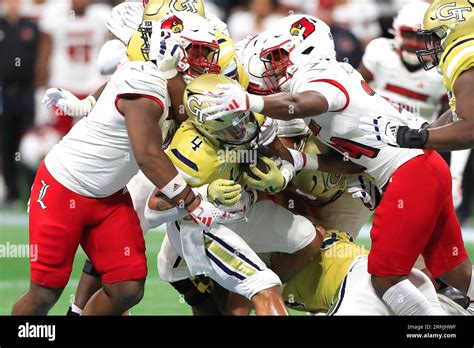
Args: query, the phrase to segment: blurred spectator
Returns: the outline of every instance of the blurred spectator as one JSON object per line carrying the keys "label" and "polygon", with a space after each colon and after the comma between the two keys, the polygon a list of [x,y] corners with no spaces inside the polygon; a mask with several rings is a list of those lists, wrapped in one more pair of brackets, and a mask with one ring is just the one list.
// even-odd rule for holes
{"label": "blurred spectator", "polygon": [[363,48],[361,43],[352,32],[336,23],[334,17],[334,13],[337,6],[337,0],[320,0],[318,9],[314,15],[325,22],[330,26],[334,41],[338,62],[347,59],[350,64],[356,67],[360,64],[363,54]]}
{"label": "blurred spectator", "polygon": [[[21,0],[2,0],[3,15],[0,19],[0,143],[3,175],[6,187],[6,194],[4,198],[7,204],[14,204],[20,198],[20,184],[19,180],[22,157],[18,151],[20,139],[24,132],[33,125],[35,112],[34,103],[34,71],[39,33],[35,23],[21,16]],[[34,173],[26,173],[29,188],[31,185]]]}
{"label": "blurred spectator", "polygon": [[271,27],[274,22],[283,17],[278,12],[279,5],[278,0],[249,0],[248,10],[239,10],[231,14],[228,20],[228,26],[231,37],[236,43],[250,35],[255,35]]}
{"label": "blurred spectator", "polygon": [[[101,47],[106,40],[107,30],[105,25],[111,10],[110,6],[102,4],[91,4],[91,0],[50,0],[46,5],[39,22],[40,33],[40,39],[37,76],[38,87],[43,89],[47,87],[55,87],[67,89],[81,99],[89,95],[105,82],[104,77],[100,75],[96,68],[96,61]],[[40,117],[36,119],[38,125],[56,122],[56,127],[63,136],[70,129],[72,120],[63,116],[56,120],[42,107]],[[39,97],[43,93],[40,88]]]}
{"label": "blurred spectator", "polygon": [[374,38],[381,36],[382,32],[379,22],[379,6],[375,0],[343,0],[338,2],[339,4],[335,7],[333,17],[338,26],[350,30],[362,43],[364,47]]}

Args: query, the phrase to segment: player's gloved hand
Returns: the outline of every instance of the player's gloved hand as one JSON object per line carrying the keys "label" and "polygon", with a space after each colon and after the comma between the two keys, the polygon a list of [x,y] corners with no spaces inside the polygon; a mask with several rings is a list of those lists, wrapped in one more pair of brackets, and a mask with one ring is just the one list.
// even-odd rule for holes
{"label": "player's gloved hand", "polygon": [[263,110],[264,104],[263,97],[254,95],[248,93],[240,86],[236,84],[231,83],[227,84],[220,84],[215,87],[222,90],[225,92],[218,94],[210,92],[207,94],[207,98],[204,98],[203,103],[217,104],[203,109],[202,111],[207,120],[215,120],[226,116],[244,112],[250,110],[259,113]]}
{"label": "player's gloved hand", "polygon": [[229,213],[225,211],[220,209],[211,203],[203,200],[199,198],[195,198],[199,200],[199,201],[197,206],[190,210],[188,209],[189,214],[194,221],[204,229],[208,231],[213,227],[214,227],[218,224],[223,224],[234,223],[247,220],[242,214],[237,214]]}
{"label": "player's gloved hand", "polygon": [[240,200],[242,196],[241,191],[242,190],[241,185],[237,184],[232,180],[218,179],[211,183],[208,187],[207,196],[210,202],[220,205],[231,206],[235,204]]}
{"label": "player's gloved hand", "polygon": [[283,190],[286,186],[288,182],[287,181],[275,162],[267,157],[262,157],[262,161],[269,167],[268,173],[264,173],[256,167],[250,167],[250,171],[258,178],[251,178],[247,173],[243,172],[243,179],[247,186],[253,189],[260,191],[272,193],[279,192]]}
{"label": "player's gloved hand", "polygon": [[453,204],[455,209],[458,209],[460,205],[461,205],[463,200],[462,179],[461,177],[453,177],[452,180],[452,188]]}
{"label": "player's gloved hand", "polygon": [[159,42],[152,39],[152,44],[150,48],[150,60],[156,60],[157,66],[167,80],[175,77],[178,73],[178,68],[180,64],[184,64],[181,61],[183,57],[183,51],[179,43],[179,37],[171,32],[170,30],[162,30],[160,34],[160,38]]}
{"label": "player's gloved hand", "polygon": [[427,122],[423,124],[423,127],[419,129],[413,129],[405,125],[398,120],[394,120],[380,116],[374,118],[364,117],[360,119],[361,123],[358,128],[370,133],[364,136],[364,139],[372,141],[381,141],[393,147],[410,148],[423,148],[427,141],[429,133],[427,129],[429,125]]}
{"label": "player's gloved hand", "polygon": [[229,36],[228,27],[226,23],[225,23],[216,16],[213,14],[208,14],[206,17],[207,20],[210,25],[215,29],[221,33],[225,35]]}
{"label": "player's gloved hand", "polygon": [[96,99],[92,96],[88,96],[88,97],[82,100],[79,99],[70,92],[66,90],[57,88],[51,88],[46,91],[42,102],[48,108],[55,106],[57,107],[67,115],[74,117],[83,117],[88,115],[96,103]]}
{"label": "player's gloved hand", "polygon": [[381,195],[376,185],[375,185],[369,180],[365,177],[361,175],[356,176],[352,176],[348,181],[348,192],[352,193],[352,197],[361,199],[364,205],[371,211],[375,210],[379,203],[381,199]]}

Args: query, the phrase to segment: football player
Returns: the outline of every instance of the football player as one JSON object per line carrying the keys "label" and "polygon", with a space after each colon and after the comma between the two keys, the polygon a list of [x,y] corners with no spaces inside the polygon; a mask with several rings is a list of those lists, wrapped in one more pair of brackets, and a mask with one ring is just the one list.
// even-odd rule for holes
{"label": "football player", "polygon": [[474,102],[472,97],[474,73],[474,56],[472,52],[474,45],[474,39],[473,35],[474,21],[473,4],[468,0],[458,0],[454,1],[438,0],[432,3],[426,12],[420,32],[425,40],[425,49],[417,51],[417,55],[426,70],[436,67],[443,77],[444,84],[449,93],[451,110],[447,112],[435,122],[416,128],[391,119],[381,120],[374,118],[367,118],[362,126],[365,130],[373,132],[373,136],[393,146],[407,148],[420,148],[442,150],[456,150],[469,149],[474,146],[474,117],[472,113]]}
{"label": "football player", "polygon": [[[425,71],[417,57],[416,51],[424,48],[423,37],[416,32],[421,28],[424,15],[430,5],[425,2],[416,2],[408,4],[401,9],[394,20],[393,29],[394,39],[379,38],[372,41],[367,47],[359,70],[366,81],[370,83],[376,92],[387,97],[392,101],[410,111],[414,114],[423,118],[428,122],[435,121],[448,100],[441,76],[435,70]],[[451,152],[450,167],[453,179],[452,190],[455,208],[459,207],[462,202],[462,184],[464,171],[470,154],[470,150]]]}
{"label": "football player", "polygon": [[[460,227],[455,214],[449,184],[451,177],[447,165],[436,152],[413,149],[399,149],[374,138],[368,132],[360,130],[361,118],[369,116],[383,120],[392,119],[408,122],[408,112],[391,103],[374,92],[355,69],[348,64],[336,62],[333,42],[328,27],[320,20],[308,17],[304,22],[291,16],[276,24],[278,29],[270,30],[262,34],[267,40],[260,56],[267,68],[264,77],[269,87],[278,95],[264,97],[243,92],[230,85],[218,87],[227,91],[219,95],[210,94],[206,102],[219,104],[204,110],[204,114],[211,119],[218,118],[231,112],[249,110],[267,114],[276,119],[289,120],[302,117],[320,141],[334,149],[372,176],[383,193],[383,197],[375,213],[371,234],[372,247],[368,260],[368,268],[375,291],[396,314],[433,314],[438,313],[407,278],[418,256],[422,254],[428,268],[435,277],[467,294],[470,298],[474,298],[474,283],[472,279],[472,267],[463,243]],[[397,300],[400,295],[404,297],[403,304]],[[419,197],[423,197],[423,204],[419,204]],[[307,40],[313,32],[312,40]],[[419,173],[424,173],[422,180]]]}
{"label": "football player", "polygon": [[16,315],[46,314],[58,299],[68,281],[77,247],[81,245],[101,277],[103,288],[96,293],[84,310],[84,314],[121,314],[140,301],[147,272],[144,240],[138,219],[125,186],[139,169],[171,200],[185,208],[194,221],[207,230],[214,224],[232,220],[235,216],[219,209],[196,196],[173,165],[162,148],[161,125],[168,115],[169,102],[166,89],[166,80],[152,62],[130,62],[125,64],[114,74],[89,117],[81,119],[61,142],[51,150],[38,170],[31,194],[30,215],[30,244],[39,246],[38,260],[31,261],[31,283],[29,291],[15,303],[12,313]]}

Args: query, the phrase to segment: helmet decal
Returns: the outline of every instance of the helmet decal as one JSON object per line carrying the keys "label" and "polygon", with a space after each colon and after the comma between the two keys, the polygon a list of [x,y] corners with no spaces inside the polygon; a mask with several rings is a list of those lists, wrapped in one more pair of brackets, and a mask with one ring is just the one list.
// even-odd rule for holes
{"label": "helmet decal", "polygon": [[[472,11],[472,8],[468,7],[464,7],[456,8],[456,2],[450,2],[452,3],[447,3],[441,6],[436,10],[435,14],[436,18],[442,21],[446,21],[451,19],[455,19],[460,22],[462,22],[466,20],[464,13],[465,11],[470,12]],[[443,10],[448,9],[445,11]]]}
{"label": "helmet decal", "polygon": [[193,13],[197,13],[198,11],[197,4],[197,0],[173,0],[170,4],[170,8],[175,11],[181,12],[184,11]]}
{"label": "helmet decal", "polygon": [[183,21],[180,19],[175,15],[173,15],[163,22],[161,26],[162,29],[168,29],[172,31],[174,33],[181,33],[184,29]]}
{"label": "helmet decal", "polygon": [[292,25],[290,31],[291,35],[296,36],[302,35],[304,39],[305,39],[313,33],[316,29],[314,22],[313,22],[307,18],[302,18],[296,22]]}
{"label": "helmet decal", "polygon": [[187,107],[189,112],[194,116],[195,116],[198,122],[203,124],[204,122],[204,117],[203,113],[201,109],[202,103],[200,99],[194,94],[190,92],[186,102],[187,102]]}

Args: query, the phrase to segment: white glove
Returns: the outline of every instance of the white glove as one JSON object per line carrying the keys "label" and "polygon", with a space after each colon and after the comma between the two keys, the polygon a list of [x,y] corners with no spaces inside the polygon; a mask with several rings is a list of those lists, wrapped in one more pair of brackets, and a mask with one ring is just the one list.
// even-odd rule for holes
{"label": "white glove", "polygon": [[215,87],[225,91],[221,94],[216,94],[209,92],[203,102],[204,103],[217,104],[202,110],[207,120],[215,120],[226,116],[244,112],[249,110],[254,112],[261,113],[264,107],[264,101],[262,97],[247,93],[242,87],[236,84],[231,83],[227,84],[220,84]]}
{"label": "white glove", "polygon": [[155,60],[159,69],[163,74],[166,79],[170,79],[174,77],[178,74],[178,68],[184,55],[183,50],[179,43],[179,36],[175,35],[169,30],[161,30],[160,36],[161,40],[151,40],[150,52],[149,56],[150,60]]}
{"label": "white glove", "polygon": [[245,217],[241,214],[237,214],[229,213],[216,207],[216,206],[209,202],[202,200],[201,199],[199,205],[193,210],[189,214],[194,221],[204,229],[208,231],[213,227],[214,227],[218,224],[223,224],[234,223],[242,221],[245,221]]}
{"label": "white glove", "polygon": [[375,210],[378,205],[380,201],[381,197],[380,193],[377,187],[369,180],[365,177],[361,175],[351,177],[348,181],[348,192],[352,193],[352,197],[361,199],[364,205],[371,211]]}
{"label": "white glove", "polygon": [[70,92],[66,90],[57,88],[49,88],[45,93],[42,103],[48,108],[55,106],[57,107],[67,115],[74,117],[83,117],[88,115],[92,109],[96,102],[95,98],[93,96],[89,96],[82,100],[79,99]]}
{"label": "white glove", "polygon": [[221,33],[227,36],[230,36],[229,33],[227,24],[225,23],[216,16],[213,14],[208,14],[206,20],[207,18],[208,23],[215,29]]}
{"label": "white glove", "polygon": [[406,126],[399,121],[391,120],[380,116],[375,118],[363,117],[360,120],[361,123],[358,128],[369,133],[370,134],[365,135],[364,139],[372,141],[381,141],[391,146],[396,147],[400,147],[397,141],[397,133],[400,126]]}
{"label": "white glove", "polygon": [[453,177],[452,180],[452,188],[453,204],[455,209],[458,209],[461,204],[462,204],[463,196],[462,181],[462,177]]}

